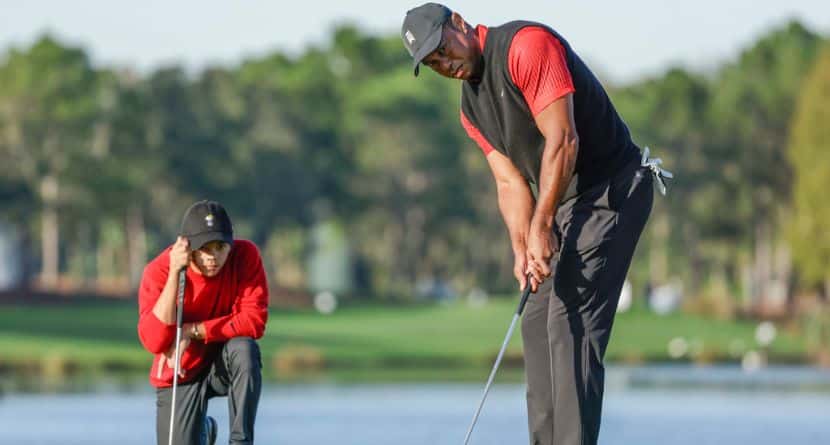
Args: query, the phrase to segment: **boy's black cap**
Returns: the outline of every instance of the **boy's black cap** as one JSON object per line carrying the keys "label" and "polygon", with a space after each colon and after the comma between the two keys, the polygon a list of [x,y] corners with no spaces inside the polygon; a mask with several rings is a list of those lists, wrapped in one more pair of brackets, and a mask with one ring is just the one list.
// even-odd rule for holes
{"label": "boy's black cap", "polygon": [[222,241],[231,244],[233,243],[233,232],[231,220],[222,205],[215,201],[202,200],[195,203],[189,207],[185,213],[183,218],[180,232],[180,236],[187,238],[189,242],[189,247],[193,250],[197,250],[209,242],[214,241]]}
{"label": "boy's black cap", "polygon": [[414,75],[417,76],[419,72],[419,65],[424,58],[438,48],[442,38],[442,27],[452,14],[451,10],[443,5],[435,3],[426,3],[407,12],[401,30],[401,34],[404,45],[414,60]]}

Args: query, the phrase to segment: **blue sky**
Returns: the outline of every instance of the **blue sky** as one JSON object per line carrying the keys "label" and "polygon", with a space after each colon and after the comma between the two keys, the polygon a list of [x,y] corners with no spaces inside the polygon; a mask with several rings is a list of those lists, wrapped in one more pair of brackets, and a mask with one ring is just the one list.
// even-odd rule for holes
{"label": "blue sky", "polygon": [[[335,23],[354,22],[373,32],[397,33],[404,13],[419,2],[372,0],[229,1],[157,0],[110,1],[100,0],[53,1],[39,0],[0,0],[0,48],[26,45],[47,30],[69,43],[84,46],[97,64],[126,66],[146,71],[165,64],[182,63],[193,71],[210,64],[234,64],[246,57],[261,55],[275,49],[297,52],[306,46],[325,42]],[[544,22],[561,32],[599,74],[614,81],[625,82],[642,76],[660,73],[670,65],[679,64],[698,70],[708,70],[729,58],[774,26],[780,26],[790,18],[797,18],[816,31],[830,36],[830,0],[727,0],[667,1],[649,0],[607,1],[534,1],[526,0],[492,1],[455,0],[445,3],[473,23],[497,24],[514,19],[526,19]]]}

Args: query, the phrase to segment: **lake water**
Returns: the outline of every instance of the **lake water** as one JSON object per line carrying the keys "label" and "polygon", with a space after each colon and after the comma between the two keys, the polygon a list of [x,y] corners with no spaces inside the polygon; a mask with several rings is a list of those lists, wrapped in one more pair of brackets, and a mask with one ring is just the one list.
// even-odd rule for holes
{"label": "lake water", "polygon": [[[609,369],[600,444],[609,445],[711,445],[732,444],[769,445],[830,444],[830,372],[807,368],[769,368],[749,374],[732,367],[699,368],[683,366]],[[461,444],[484,383],[348,385],[324,383],[293,385],[268,383],[261,399],[256,431],[258,444],[419,445],[450,445]],[[150,444],[154,443],[154,394],[141,384],[138,390],[125,391],[104,387],[85,393],[43,394],[6,393],[0,397],[0,444],[39,444]],[[480,445],[527,444],[523,384],[497,384],[491,391],[470,443]],[[220,422],[219,444],[227,443],[226,399],[213,399],[209,410]]]}

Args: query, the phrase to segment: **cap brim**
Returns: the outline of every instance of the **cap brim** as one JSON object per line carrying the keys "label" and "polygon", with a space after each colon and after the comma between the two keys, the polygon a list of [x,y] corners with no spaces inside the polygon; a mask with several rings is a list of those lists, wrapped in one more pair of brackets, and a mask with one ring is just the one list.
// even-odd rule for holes
{"label": "cap brim", "polygon": [[222,241],[233,245],[233,236],[222,232],[206,232],[195,235],[187,236],[185,237],[188,239],[190,250],[198,250],[206,244],[212,241]]}
{"label": "cap brim", "polygon": [[419,72],[419,66],[423,59],[437,49],[442,39],[443,25],[437,28],[429,35],[424,43],[420,48],[413,56],[415,62],[413,67],[415,76],[418,76]]}

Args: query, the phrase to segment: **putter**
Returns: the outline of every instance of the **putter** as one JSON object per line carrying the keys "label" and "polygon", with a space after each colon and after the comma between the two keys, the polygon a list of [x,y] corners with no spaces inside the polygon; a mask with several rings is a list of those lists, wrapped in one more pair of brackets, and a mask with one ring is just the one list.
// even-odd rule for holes
{"label": "putter", "polygon": [[520,318],[527,301],[531,293],[530,274],[527,277],[527,284],[524,290],[519,304],[508,330],[500,350],[494,364],[485,387],[483,395],[464,439],[464,445],[467,445],[471,436],[473,430],[483,406],[499,366],[517,323]]}
{"label": "putter", "polygon": [[175,418],[176,398],[176,394],[180,364],[180,344],[182,333],[182,325],[183,313],[186,270],[184,267],[179,273],[178,279],[177,300],[177,326],[175,343],[176,347],[175,349],[174,372],[172,390],[172,398],[169,431],[169,439],[168,444],[173,445],[173,434]]}

